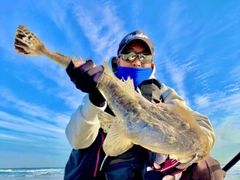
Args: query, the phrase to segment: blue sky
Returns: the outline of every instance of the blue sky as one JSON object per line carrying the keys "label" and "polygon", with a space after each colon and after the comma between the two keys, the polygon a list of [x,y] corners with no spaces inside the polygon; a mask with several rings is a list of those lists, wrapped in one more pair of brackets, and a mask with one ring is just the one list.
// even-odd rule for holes
{"label": "blue sky", "polygon": [[82,0],[68,0],[64,1],[44,0],[40,1],[14,0],[10,1],[0,0],[0,20],[1,24],[0,33],[0,69],[0,158],[0,168],[9,167],[48,167],[53,166],[64,167],[71,150],[64,133],[67,124],[71,115],[81,102],[84,94],[77,90],[66,74],[65,69],[44,57],[28,57],[17,54],[14,50],[13,42],[18,25],[22,24],[28,28],[41,39],[48,49],[73,57],[74,56],[86,58],[91,57],[96,64],[101,64],[103,60],[107,60],[112,56],[116,55],[118,44],[126,34],[137,29],[144,31],[152,40],[155,45],[155,64],[157,68],[156,76],[160,81],[176,90],[187,102],[192,109],[209,117],[215,130],[217,140],[211,155],[222,163],[226,163],[236,155],[240,148],[240,35],[240,1],[207,0],[199,1],[192,0],[154,1],[120,1],[100,0],[96,1]]}

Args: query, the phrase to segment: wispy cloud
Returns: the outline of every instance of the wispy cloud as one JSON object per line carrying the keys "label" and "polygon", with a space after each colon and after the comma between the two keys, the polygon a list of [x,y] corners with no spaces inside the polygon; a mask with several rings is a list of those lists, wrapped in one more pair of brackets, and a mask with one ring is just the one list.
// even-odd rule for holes
{"label": "wispy cloud", "polygon": [[1,127],[17,131],[32,133],[37,134],[42,134],[54,136],[55,133],[64,133],[64,129],[69,119],[70,114],[65,114],[48,109],[45,107],[27,102],[22,101],[13,95],[10,90],[1,88],[1,102],[0,106],[11,109],[11,111],[18,112],[18,115],[11,114],[6,112],[1,111],[1,120],[0,125]]}
{"label": "wispy cloud", "polygon": [[180,68],[182,67],[176,65],[175,63],[174,65],[174,62],[170,60],[166,60],[166,68],[169,72],[172,80],[176,85],[176,86],[178,89],[179,94],[183,97],[186,98],[184,87],[184,83],[185,73],[186,73],[183,68]]}
{"label": "wispy cloud", "polygon": [[210,100],[208,96],[209,95],[204,94],[206,95],[196,95],[195,97],[195,101],[194,99],[195,103],[196,105],[197,103],[197,105],[201,110],[201,108],[205,108],[209,107]]}
{"label": "wispy cloud", "polygon": [[[31,133],[40,135],[56,136],[53,134],[60,133],[60,134],[65,132],[63,128],[59,128],[58,125],[53,125],[55,124],[51,122],[47,122],[43,120],[39,120],[30,116],[26,117],[25,116],[27,115],[22,116],[18,116],[3,112],[4,111],[0,111],[1,119],[0,123],[0,127],[14,131],[27,133]],[[54,118],[51,119],[49,116],[49,120],[54,120]]]}
{"label": "wispy cloud", "polygon": [[[235,112],[235,108],[236,109],[240,108],[240,93],[238,92],[231,95],[226,95],[226,93],[222,92],[216,92],[211,94],[197,95],[196,93],[195,98],[195,100],[194,101],[197,106],[200,109],[205,110],[209,112],[217,112],[220,110],[231,111],[231,110]],[[239,113],[240,115],[240,112]]]}
{"label": "wispy cloud", "polygon": [[207,84],[209,79],[210,79],[214,72],[214,70],[210,70],[208,71],[204,71],[206,72],[201,71],[201,73],[196,73],[196,77],[195,75],[194,80],[198,83],[203,85],[203,89],[205,89],[205,90],[209,88],[209,85]]}
{"label": "wispy cloud", "polygon": [[[196,54],[198,50],[191,47],[191,42],[186,43],[186,41],[182,41],[182,36],[191,33],[186,30],[186,26],[188,26],[190,19],[186,12],[187,10],[185,6],[176,2],[169,3],[169,7],[166,13],[170,15],[164,17],[164,26],[167,30],[164,35],[164,38],[161,43],[156,43],[156,46],[158,49],[159,58],[163,60],[165,64],[161,63],[165,68],[164,70],[168,73],[168,77],[166,81],[173,83],[174,86],[179,95],[180,95],[190,104],[191,100],[188,100],[187,95],[186,82],[188,77],[187,75],[195,69],[197,65],[196,62]],[[155,64],[160,66],[158,62]],[[185,54],[182,53],[184,50]],[[167,73],[162,73],[165,74]]]}
{"label": "wispy cloud", "polygon": [[235,115],[230,115],[226,117],[225,116],[223,123],[220,124],[215,130],[218,143],[222,145],[235,144],[240,144],[240,140],[238,136],[235,135],[239,133],[240,124],[239,126],[240,120],[238,119],[236,119]]}
{"label": "wispy cloud", "polygon": [[32,140],[26,138],[22,138],[24,137],[14,135],[14,133],[10,134],[9,133],[5,133],[1,132],[0,135],[0,139],[4,140],[13,141],[23,142],[28,143],[26,142],[31,142]]}
{"label": "wispy cloud", "polygon": [[240,90],[240,84],[239,83],[240,81],[235,82],[237,83],[228,84],[228,85],[223,88],[228,90],[226,91],[232,93]]}
{"label": "wispy cloud", "polygon": [[[47,40],[50,38],[45,38],[46,42],[49,42],[47,47],[53,50],[57,48],[63,41],[63,39],[66,39],[69,44],[63,48],[63,49],[66,53],[68,49],[75,50],[79,50],[73,52],[77,52],[84,49],[84,44],[79,43],[80,39],[81,40],[79,35],[73,30],[75,30],[77,26],[73,27],[72,24],[74,24],[74,17],[72,17],[71,1],[59,1],[59,2],[52,0],[51,0],[47,3],[40,1],[38,2],[39,6],[46,15],[48,15],[49,19],[58,27],[59,31],[61,31],[64,36],[61,37],[63,38],[59,38],[59,44],[54,44]],[[69,56],[73,56],[71,53]],[[72,54],[72,51],[68,51],[71,52]],[[76,55],[78,54],[73,54]]]}
{"label": "wispy cloud", "polygon": [[[21,152],[22,156],[25,153],[30,153],[30,154],[34,152],[35,156],[45,154],[45,158],[51,159],[50,155],[53,157],[57,156],[61,156],[60,160],[61,159],[65,159],[61,164],[65,164],[63,163],[66,162],[65,156],[67,157],[69,153],[71,148],[67,141],[65,134],[65,127],[69,120],[70,116],[67,112],[62,112],[51,109],[46,108],[45,106],[24,101],[17,97],[8,89],[0,87],[1,94],[0,99],[0,130],[1,128],[0,138],[2,151],[0,153],[4,153],[4,151],[9,151],[9,153],[14,151]],[[18,167],[22,167],[24,163],[18,164],[17,162]],[[4,164],[0,163],[3,168]],[[5,163],[5,167],[6,165],[9,163]]]}
{"label": "wispy cloud", "polygon": [[216,136],[216,148],[220,147],[221,146],[232,144],[239,144],[240,142],[239,137],[235,135],[239,133],[240,125],[240,118],[239,120],[240,114],[239,110],[240,108],[240,93],[236,93],[231,95],[226,95],[222,93],[217,93],[213,94],[210,94],[201,96],[197,96],[195,97],[196,109],[209,117],[212,124],[214,128]]}
{"label": "wispy cloud", "polygon": [[230,73],[232,79],[236,79],[237,77],[237,80],[240,79],[240,65],[239,65],[235,67],[234,67]]}
{"label": "wispy cloud", "polygon": [[[39,164],[39,162],[32,164],[32,159],[47,159],[52,162],[52,157],[62,154],[67,157],[70,151],[64,132],[65,127],[69,120],[70,116],[81,102],[84,94],[77,90],[68,77],[64,69],[44,57],[25,57],[17,54],[13,47],[13,40],[17,25],[22,23],[36,34],[45,44],[51,50],[66,54],[86,57],[90,56],[98,64],[116,54],[118,43],[129,31],[137,28],[149,30],[149,35],[153,37],[157,57],[155,63],[162,82],[174,88],[190,104],[192,108],[209,117],[213,125],[217,136],[216,151],[219,157],[227,157],[228,153],[221,154],[219,148],[232,147],[226,150],[230,152],[232,148],[239,149],[239,138],[233,134],[238,134],[239,128],[240,81],[239,52],[239,24],[238,20],[239,12],[234,3],[229,1],[217,9],[210,3],[183,3],[179,1],[160,3],[150,3],[147,9],[144,5],[148,5],[145,1],[141,3],[121,2],[107,0],[93,1],[67,0],[58,2],[51,0],[47,2],[43,1],[31,3],[25,1],[17,3],[18,8],[14,8],[11,3],[4,3],[5,15],[1,17],[4,26],[1,30],[0,51],[2,62],[2,76],[0,90],[0,130],[1,150],[1,157],[8,157],[1,159],[0,166],[5,167],[7,163],[15,165],[16,163],[8,163],[11,155],[17,159],[23,157],[19,163],[19,167],[25,163],[29,166]],[[48,161],[41,164],[49,164]],[[66,162],[66,158],[62,164]]]}
{"label": "wispy cloud", "polygon": [[[67,105],[74,109],[76,108],[78,103],[80,102],[84,95],[80,90],[76,89],[75,85],[71,82],[69,77],[67,74],[65,69],[56,64],[51,62],[48,58],[42,57],[21,57],[17,60],[22,61],[28,61],[27,69],[24,70],[24,72],[17,72],[13,74],[14,78],[24,84],[28,84],[30,85],[40,92],[47,95],[52,96],[52,98],[61,98],[64,102]],[[30,69],[28,64],[33,64],[34,66]],[[9,90],[4,89],[6,90],[2,91],[8,94]],[[13,98],[10,95],[9,98]],[[17,69],[17,64],[16,67]]]}
{"label": "wispy cloud", "polygon": [[90,10],[85,8],[82,4],[76,3],[74,5],[74,12],[78,20],[78,23],[82,28],[85,35],[88,39],[91,45],[93,51],[98,55],[104,58],[108,58],[115,54],[116,54],[118,44],[125,34],[123,25],[123,21],[114,13],[118,10],[109,2],[103,7],[100,2],[96,2],[91,4],[94,12]]}

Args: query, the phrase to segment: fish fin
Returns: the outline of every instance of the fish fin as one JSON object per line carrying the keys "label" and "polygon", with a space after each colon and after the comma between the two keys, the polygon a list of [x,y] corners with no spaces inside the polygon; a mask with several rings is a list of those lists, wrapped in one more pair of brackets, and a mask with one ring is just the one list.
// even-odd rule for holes
{"label": "fish fin", "polygon": [[75,68],[80,66],[85,63],[83,59],[83,58],[80,57],[80,61],[76,56],[73,56],[72,61],[74,65]]}
{"label": "fish fin", "polygon": [[184,118],[190,126],[192,128],[194,128],[195,127],[200,129],[200,127],[196,120],[193,116],[186,108],[182,107],[179,103],[175,103],[174,105],[176,110],[180,115],[184,117]]}
{"label": "fish fin", "polygon": [[[121,87],[123,87],[126,91],[127,92],[134,98],[136,99],[135,94],[135,90],[134,86],[133,79],[132,80],[129,76],[127,80],[119,80],[120,85],[121,83]],[[105,74],[111,77],[114,76],[114,75],[107,62],[105,61],[104,60],[103,65]]]}
{"label": "fish fin", "polygon": [[101,110],[98,114],[98,120],[99,118],[101,128],[103,129],[105,133],[107,133],[112,123],[117,120],[117,118],[109,114],[102,111]]}
{"label": "fish fin", "polygon": [[177,112],[184,118],[185,122],[184,127],[188,127],[186,125],[187,123],[192,132],[194,132],[196,135],[196,137],[201,145],[202,149],[199,151],[203,151],[199,153],[199,155],[200,157],[202,153],[205,157],[206,156],[209,154],[210,148],[207,142],[208,140],[205,135],[197,121],[191,113],[190,111],[189,111],[185,108],[180,105],[181,104],[176,103],[175,106]]}
{"label": "fish fin", "polygon": [[85,62],[85,61],[80,55],[80,61]]}
{"label": "fish fin", "polygon": [[136,98],[135,95],[135,90],[134,86],[133,79],[132,80],[129,76],[128,78],[125,82],[124,80],[124,87],[125,89],[129,94],[130,95],[134,98]]}
{"label": "fish fin", "polygon": [[123,126],[124,126],[123,124],[119,123],[116,123],[112,124],[106,137],[103,145],[103,149],[106,154],[110,156],[117,156],[125,152],[133,146],[133,142],[129,139],[127,138],[125,130]]}
{"label": "fish fin", "polygon": [[111,69],[106,61],[104,61],[102,65],[103,65],[105,74],[111,77],[114,76],[114,75]]}

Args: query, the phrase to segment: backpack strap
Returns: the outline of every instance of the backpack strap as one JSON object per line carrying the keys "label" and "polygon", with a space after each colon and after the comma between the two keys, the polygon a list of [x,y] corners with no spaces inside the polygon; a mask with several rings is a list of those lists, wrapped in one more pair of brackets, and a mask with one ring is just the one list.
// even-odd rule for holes
{"label": "backpack strap", "polygon": [[153,103],[158,103],[163,102],[163,99],[161,95],[161,84],[158,80],[154,79],[149,79],[147,80],[146,80],[139,84],[138,88],[139,88],[142,94],[142,96],[143,96],[149,101]]}

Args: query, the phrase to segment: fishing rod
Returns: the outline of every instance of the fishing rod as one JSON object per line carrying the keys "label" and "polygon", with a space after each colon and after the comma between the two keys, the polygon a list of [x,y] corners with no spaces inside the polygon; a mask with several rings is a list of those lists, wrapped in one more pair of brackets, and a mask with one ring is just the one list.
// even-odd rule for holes
{"label": "fishing rod", "polygon": [[240,157],[240,152],[238,152],[238,154],[225,165],[222,169],[223,170],[226,172],[239,161]]}

